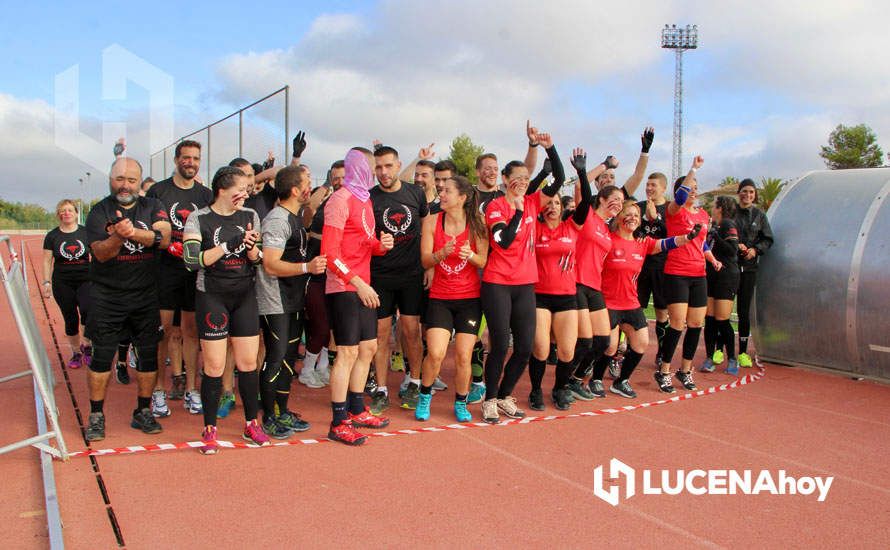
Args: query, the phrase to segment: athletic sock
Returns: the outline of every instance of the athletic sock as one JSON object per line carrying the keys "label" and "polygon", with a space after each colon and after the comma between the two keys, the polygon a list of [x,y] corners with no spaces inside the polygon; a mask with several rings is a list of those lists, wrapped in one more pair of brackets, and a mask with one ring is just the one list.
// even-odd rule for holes
{"label": "athletic sock", "polygon": [[662,351],[662,358],[665,363],[671,363],[674,354],[680,338],[682,331],[676,329],[672,327],[668,326],[663,340]]}
{"label": "athletic sock", "polygon": [[625,352],[620,375],[617,381],[628,380],[639,363],[643,355],[628,347],[627,351]]}
{"label": "athletic sock", "polygon": [[100,400],[96,401],[90,400],[90,413],[99,413],[103,412],[104,400]]}
{"label": "athletic sock", "polygon": [[702,327],[687,327],[685,336],[683,342],[683,360],[691,360],[694,358],[698,345],[700,339],[700,335],[702,331]]}
{"label": "athletic sock", "polygon": [[462,402],[466,403],[468,396],[468,394],[463,394],[455,393],[455,401],[458,402]]}
{"label": "athletic sock", "polygon": [[748,336],[742,337],[740,335],[739,340],[739,348],[738,350],[740,354],[745,353],[747,353],[748,340]]}
{"label": "athletic sock", "polygon": [[556,364],[555,381],[554,389],[564,389],[569,382],[573,367],[573,363],[558,360]]}
{"label": "athletic sock", "polygon": [[388,396],[388,387],[386,386],[378,386],[376,390],[377,391],[382,392],[386,395]]}
{"label": "athletic sock", "polygon": [[421,379],[419,378],[411,378],[409,375],[409,383],[413,383],[420,387],[421,384]]}
{"label": "athletic sock", "polygon": [[[259,382],[257,370],[247,372],[239,372],[238,381],[238,389],[243,403],[245,420],[249,422],[256,419],[259,406],[258,400]],[[219,398],[217,394],[217,405]]]}
{"label": "athletic sock", "polygon": [[655,326],[655,332],[658,344],[659,354],[662,347],[662,343],[668,327],[669,327],[669,321],[656,321]]}
{"label": "athletic sock", "polygon": [[605,372],[609,365],[611,361],[611,357],[605,355],[601,355],[594,363],[592,379],[599,380],[603,380]]}
{"label": "athletic sock", "polygon": [[307,369],[307,368],[311,370],[316,368],[320,354],[313,353],[306,351],[303,362],[303,369]]}
{"label": "athletic sock", "polygon": [[341,402],[331,402],[332,412],[332,426],[337,426],[347,419],[347,406],[345,401]]}
{"label": "athletic sock", "polygon": [[707,358],[711,358],[718,347],[720,341],[718,337],[719,326],[714,316],[707,315],[705,319],[704,334],[705,346]]}
{"label": "athletic sock", "polygon": [[428,386],[424,385],[421,384],[420,389],[420,393],[426,395],[431,395],[432,389],[432,385]]}
{"label": "athletic sock", "polygon": [[540,391],[546,368],[546,360],[539,359],[533,356],[531,356],[529,360],[529,378],[530,376],[532,390]]}
{"label": "athletic sock", "polygon": [[362,413],[365,409],[364,401],[362,392],[356,392],[348,391],[347,396],[347,400],[349,412],[354,415],[358,415]]}
{"label": "athletic sock", "polygon": [[725,346],[728,359],[735,359],[735,333],[733,328],[729,319],[726,319],[718,322],[719,337],[717,341],[722,341],[723,345]]}
{"label": "athletic sock", "polygon": [[201,378],[200,393],[202,401],[204,424],[206,426],[211,425],[216,427],[219,401],[222,391],[222,377],[212,377],[206,374]]}
{"label": "athletic sock", "polygon": [[317,361],[315,365],[316,370],[326,370],[333,364],[329,362],[329,356],[327,348],[323,347],[319,353]]}
{"label": "athletic sock", "polygon": [[146,408],[150,408],[151,404],[151,397],[145,397],[137,396],[137,411]]}

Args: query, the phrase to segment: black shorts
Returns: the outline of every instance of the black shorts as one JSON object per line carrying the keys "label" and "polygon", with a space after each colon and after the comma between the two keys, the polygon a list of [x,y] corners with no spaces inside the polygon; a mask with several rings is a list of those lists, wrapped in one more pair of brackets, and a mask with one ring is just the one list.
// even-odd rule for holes
{"label": "black shorts", "polygon": [[568,295],[560,295],[536,293],[536,308],[548,310],[552,313],[557,313],[565,311],[577,310],[579,305],[576,294]]}
{"label": "black shorts", "polygon": [[592,288],[580,283],[577,283],[577,309],[582,310],[586,310],[590,312],[606,309],[605,301],[600,291]]}
{"label": "black shorts", "polygon": [[634,330],[639,330],[648,326],[648,322],[642,308],[639,308],[631,310],[609,310],[610,322],[613,329],[618,326],[626,324],[634,328]]}
{"label": "black shorts", "polygon": [[482,314],[480,298],[457,299],[451,300],[435,299],[431,298],[428,303],[425,320],[426,328],[439,328],[458,333],[476,335],[480,325]]}
{"label": "black shorts", "polygon": [[739,288],[740,280],[740,270],[724,269],[718,272],[709,269],[707,276],[707,297],[719,300],[734,300]]}
{"label": "black shorts", "polygon": [[104,347],[116,349],[119,343],[129,340],[138,347],[156,346],[160,337],[160,319],[156,289],[152,288],[129,291],[113,289],[97,283],[92,283],[90,290],[90,312],[87,331],[90,335],[94,347]]}
{"label": "black shorts", "polygon": [[706,277],[702,276],[698,277],[683,276],[679,275],[665,274],[664,279],[665,298],[668,304],[681,303],[686,303],[690,307],[706,307],[708,294]]}
{"label": "black shorts", "polygon": [[198,337],[203,340],[220,340],[229,337],[244,337],[257,336],[260,332],[258,307],[255,292],[252,286],[248,292],[228,295],[198,291],[196,295],[196,309],[195,313]]}
{"label": "black shorts", "polygon": [[423,274],[411,276],[400,279],[386,278],[371,278],[371,285],[378,294],[381,305],[377,308],[377,318],[382,319],[394,315],[397,311],[402,315],[417,316],[421,315],[423,303]]}
{"label": "black shorts", "polygon": [[160,309],[165,310],[181,310],[189,312],[196,312],[196,285],[197,273],[190,272],[183,267],[169,265],[161,263],[159,270],[159,277],[158,290]]}
{"label": "black shorts", "polygon": [[329,319],[334,336],[335,343],[339,346],[357,346],[361,341],[377,340],[377,318],[375,310],[364,306],[355,291],[345,291],[326,295],[327,310]]}
{"label": "black shorts", "polygon": [[664,277],[663,266],[653,266],[647,267],[645,263],[644,266],[638,278],[638,299],[642,308],[648,307],[650,296],[651,295],[655,309],[667,309],[667,304],[664,293]]}

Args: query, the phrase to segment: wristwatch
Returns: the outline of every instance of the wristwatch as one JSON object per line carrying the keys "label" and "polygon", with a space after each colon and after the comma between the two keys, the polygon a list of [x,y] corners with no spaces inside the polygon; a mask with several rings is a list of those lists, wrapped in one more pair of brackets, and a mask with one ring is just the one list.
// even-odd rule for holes
{"label": "wristwatch", "polygon": [[163,238],[162,232],[156,229],[155,229],[153,230],[154,236],[154,245],[155,247],[159,246]]}

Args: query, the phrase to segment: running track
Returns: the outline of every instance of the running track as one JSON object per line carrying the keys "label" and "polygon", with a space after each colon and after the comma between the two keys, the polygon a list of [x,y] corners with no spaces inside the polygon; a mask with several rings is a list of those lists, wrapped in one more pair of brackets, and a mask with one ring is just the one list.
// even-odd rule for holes
{"label": "running track", "polygon": [[[54,464],[67,548],[145,548],[326,547],[370,543],[382,547],[631,547],[889,547],[890,480],[890,386],[821,372],[768,365],[765,376],[749,384],[700,397],[611,414],[373,438],[361,449],[332,444],[302,444],[260,449],[227,449],[209,458],[187,449],[75,458]],[[638,469],[783,469],[793,476],[835,476],[825,503],[812,496],[666,496],[638,495],[614,508],[593,495],[593,469],[615,457]],[[47,548],[42,491],[36,451],[23,449],[0,457],[4,485],[0,516],[5,548]],[[29,249],[32,303],[59,380],[56,395],[70,451],[85,451],[73,399],[85,416],[88,409],[84,370],[63,371],[53,336],[62,338],[62,321],[54,302],[48,302],[48,316],[37,293],[41,237],[24,237]],[[159,436],[146,436],[128,427],[136,387],[111,384],[106,406],[108,438],[93,449],[189,442],[199,438],[201,420],[176,407]],[[3,444],[31,435],[36,428],[30,379],[0,385],[6,418],[0,427]],[[651,377],[651,356],[647,354],[632,381],[640,396],[635,402],[615,397],[573,405],[572,414],[662,400]],[[327,390],[308,390],[295,382],[294,407],[314,425],[302,438],[324,439],[329,412]],[[0,377],[23,369],[27,362],[5,299],[0,304],[4,356]],[[392,408],[390,431],[452,425],[450,391],[433,399],[433,417],[422,426],[408,412]],[[241,407],[220,423],[220,438],[240,442]],[[718,373],[696,376],[701,389],[731,383],[733,378]],[[516,391],[523,404],[528,391],[527,378]],[[446,361],[443,378],[450,383],[453,366]],[[390,377],[392,389],[401,374]],[[551,370],[544,385],[553,384]]]}

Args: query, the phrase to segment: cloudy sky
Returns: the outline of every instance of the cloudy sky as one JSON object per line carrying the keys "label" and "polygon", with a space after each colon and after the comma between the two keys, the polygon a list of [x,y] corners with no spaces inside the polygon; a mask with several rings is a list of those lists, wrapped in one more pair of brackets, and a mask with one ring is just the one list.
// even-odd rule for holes
{"label": "cloudy sky", "polygon": [[[825,166],[817,152],[835,125],[867,123],[875,130],[886,153],[890,148],[890,62],[884,10],[878,2],[640,1],[415,1],[217,3],[213,6],[173,2],[45,6],[4,2],[0,31],[4,44],[0,67],[0,160],[7,168],[0,177],[0,199],[52,205],[61,197],[80,195],[78,180],[90,172],[88,197],[103,195],[113,139],[126,134],[130,153],[158,176],[163,170],[162,157],[148,158],[161,147],[283,86],[290,85],[290,129],[306,129],[310,143],[304,159],[318,176],[350,146],[380,139],[412,159],[419,147],[434,142],[437,153],[446,158],[450,139],[463,132],[505,161],[525,155],[525,119],[550,132],[565,159],[573,146],[584,146],[593,158],[615,153],[622,161],[619,179],[630,174],[639,149],[639,135],[644,126],[655,125],[656,139],[648,169],[670,172],[674,56],[659,46],[664,23],[699,25],[700,49],[686,53],[684,166],[697,153],[707,159],[699,180],[709,189],[726,176],[791,178]],[[285,146],[283,97],[244,115],[244,154],[256,162],[271,148],[281,159]],[[237,154],[237,127],[233,118],[212,134],[206,169],[211,171]]]}

